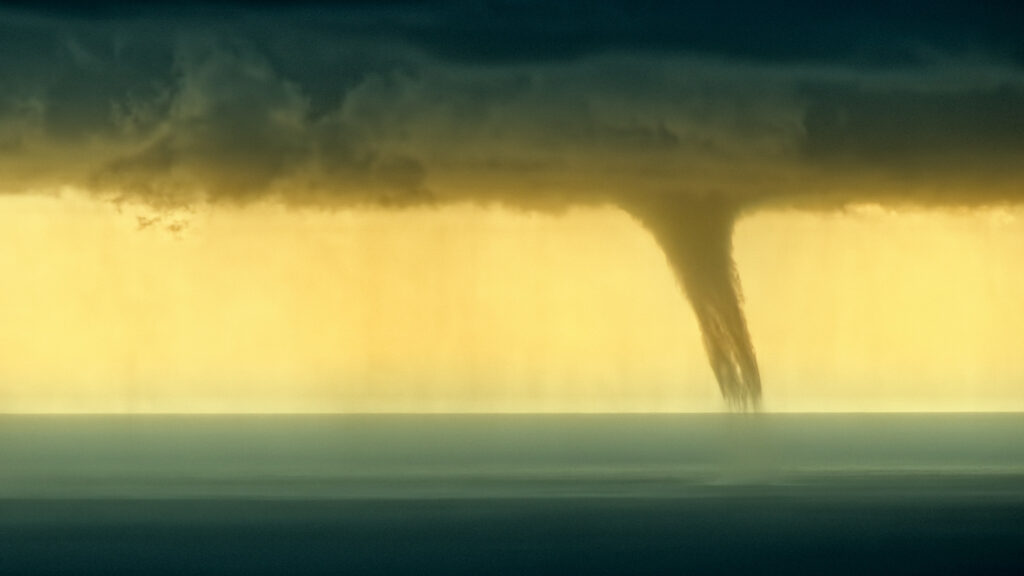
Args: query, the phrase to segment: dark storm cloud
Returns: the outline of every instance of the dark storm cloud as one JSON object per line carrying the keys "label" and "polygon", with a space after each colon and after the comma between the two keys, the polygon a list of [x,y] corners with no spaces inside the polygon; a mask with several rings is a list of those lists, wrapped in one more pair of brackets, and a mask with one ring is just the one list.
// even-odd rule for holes
{"label": "dark storm cloud", "polygon": [[686,51],[758,60],[856,61],[884,65],[920,62],[920,46],[959,51],[973,49],[1003,53],[1019,60],[1024,56],[1018,37],[1024,21],[1024,8],[1012,2],[932,2],[921,0],[886,2],[829,3],[809,0],[775,3],[747,0],[684,4],[667,0],[598,0],[583,2],[556,2],[533,0],[352,1],[278,1],[150,2],[15,2],[7,4],[22,12],[66,19],[113,21],[136,21],[143,18],[196,19],[209,22],[256,18],[289,18],[321,32],[387,36],[412,42],[446,58],[487,63],[576,57],[594,52],[624,50]]}
{"label": "dark storm cloud", "polygon": [[804,91],[808,102],[804,117],[807,134],[803,144],[806,154],[815,159],[846,158],[897,166],[907,162],[922,161],[936,155],[957,156],[962,151],[996,160],[1005,160],[1004,155],[1018,155],[1024,152],[1024,86],[1003,84],[991,88],[939,91],[904,89],[869,90],[847,86],[820,87]]}
{"label": "dark storm cloud", "polygon": [[[321,171],[343,197],[347,188],[336,184],[344,181],[381,200],[423,197],[422,168],[415,158],[378,153],[370,135],[337,116],[325,117],[359,81],[334,80],[302,84],[302,72],[279,66],[246,35],[178,23],[170,25],[148,21],[130,25],[121,20],[54,21],[20,17],[10,23],[9,48],[0,58],[0,73],[5,81],[0,100],[0,146],[27,158],[7,158],[12,180],[35,184],[64,183],[91,189],[118,190],[135,198],[157,202],[192,201],[198,198],[243,200],[266,194],[274,180],[301,171]],[[378,76],[389,74],[390,67],[365,58],[360,63]],[[310,93],[333,93],[334,105],[317,105]],[[330,47],[335,51],[344,51],[344,44]],[[44,172],[37,164],[49,164]]]}
{"label": "dark storm cloud", "polygon": [[951,205],[1024,200],[1024,6],[1003,2],[782,3],[719,2],[697,7],[675,2],[452,1],[440,2],[300,2],[14,3],[0,9],[0,170],[5,193],[73,187],[107,197],[169,206],[200,202],[239,203],[268,198],[290,203],[406,205],[447,201],[499,201],[511,206],[554,208],[586,203],[611,203],[631,212],[657,236],[698,314],[711,364],[724,393],[736,406],[756,403],[761,384],[731,258],[731,228],[737,214],[768,204],[840,207],[853,202],[891,201]]}

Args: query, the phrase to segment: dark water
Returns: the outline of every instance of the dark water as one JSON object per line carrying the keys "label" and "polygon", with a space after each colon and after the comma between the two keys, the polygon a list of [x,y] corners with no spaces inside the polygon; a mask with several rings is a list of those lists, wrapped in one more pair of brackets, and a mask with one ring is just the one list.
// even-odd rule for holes
{"label": "dark water", "polygon": [[750,574],[1024,574],[1024,415],[725,415],[639,416],[354,416],[0,417],[0,574],[489,574]]}

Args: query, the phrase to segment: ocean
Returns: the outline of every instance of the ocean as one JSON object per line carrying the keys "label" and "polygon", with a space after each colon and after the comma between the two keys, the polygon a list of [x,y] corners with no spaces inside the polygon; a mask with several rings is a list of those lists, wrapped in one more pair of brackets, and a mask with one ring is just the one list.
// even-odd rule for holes
{"label": "ocean", "polygon": [[687,415],[514,415],[0,416],[0,574],[1024,574],[1024,414],[691,414]]}

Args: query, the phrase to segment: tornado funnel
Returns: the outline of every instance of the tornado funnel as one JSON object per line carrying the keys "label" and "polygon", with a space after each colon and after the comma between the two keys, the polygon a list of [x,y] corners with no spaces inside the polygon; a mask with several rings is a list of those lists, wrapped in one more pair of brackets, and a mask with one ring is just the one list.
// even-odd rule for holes
{"label": "tornado funnel", "polygon": [[761,382],[755,354],[744,316],[739,279],[732,258],[732,232],[736,211],[728,201],[722,199],[661,196],[647,197],[629,205],[628,209],[653,233],[687,295],[697,318],[708,358],[722,394],[731,407],[738,410],[757,409],[761,396]]}

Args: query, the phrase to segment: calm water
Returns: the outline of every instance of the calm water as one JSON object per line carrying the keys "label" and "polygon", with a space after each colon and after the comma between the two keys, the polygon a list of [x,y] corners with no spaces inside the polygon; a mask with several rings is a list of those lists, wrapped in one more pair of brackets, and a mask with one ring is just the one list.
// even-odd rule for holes
{"label": "calm water", "polygon": [[0,416],[0,574],[354,573],[563,574],[781,573],[1024,574],[1024,415],[721,415],[561,416]]}

